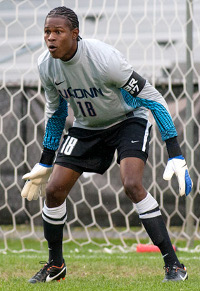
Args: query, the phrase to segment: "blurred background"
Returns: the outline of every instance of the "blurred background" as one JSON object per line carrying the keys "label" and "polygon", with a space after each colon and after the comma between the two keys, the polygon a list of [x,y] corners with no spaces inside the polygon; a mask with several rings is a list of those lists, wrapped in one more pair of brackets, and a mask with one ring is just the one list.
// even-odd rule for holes
{"label": "blurred background", "polygon": [[[200,211],[199,179],[200,167],[199,159],[200,155],[200,103],[199,99],[200,69],[200,0],[194,0],[64,0],[0,0],[0,188],[0,236],[3,240],[1,249],[8,249],[7,239],[14,237],[21,239],[23,249],[23,240],[34,237],[43,242],[43,235],[40,228],[42,224],[41,213],[43,203],[42,199],[30,202],[21,199],[20,192],[24,183],[21,178],[28,171],[39,161],[40,157],[44,132],[44,115],[45,101],[38,75],[37,66],[37,58],[46,49],[43,39],[43,29],[45,17],[49,11],[57,6],[66,6],[74,10],[78,16],[80,24],[80,35],[84,38],[96,38],[112,45],[121,51],[133,66],[136,71],[151,82],[161,93],[167,102],[179,135],[178,139],[187,162],[194,184],[193,192],[187,197],[178,197],[178,185],[175,176],[169,184],[161,178],[168,158],[165,146],[155,123],[150,115],[150,120],[153,124],[151,147],[144,177],[144,186],[158,200],[171,237],[174,241],[183,240],[186,247],[194,247],[194,242],[200,239],[199,221]],[[84,243],[90,242],[95,237],[101,238],[103,243],[109,245],[110,238],[119,238],[123,246],[126,247],[126,238],[132,238],[138,242],[145,237],[145,232],[139,221],[135,207],[125,195],[120,181],[119,168],[114,159],[110,169],[103,175],[83,175],[71,192],[67,199],[68,219],[65,230],[65,236],[66,242],[80,238],[84,239]],[[69,108],[69,115],[66,125],[66,132],[73,122],[73,113]]]}

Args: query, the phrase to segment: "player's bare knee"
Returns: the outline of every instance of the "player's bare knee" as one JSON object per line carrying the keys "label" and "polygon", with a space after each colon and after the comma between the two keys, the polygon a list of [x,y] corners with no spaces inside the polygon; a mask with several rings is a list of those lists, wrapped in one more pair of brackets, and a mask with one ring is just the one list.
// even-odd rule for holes
{"label": "player's bare knee", "polygon": [[56,207],[62,204],[64,200],[65,199],[64,194],[57,186],[52,184],[48,184],[46,188],[46,203],[48,207]]}
{"label": "player's bare knee", "polygon": [[144,198],[145,192],[145,191],[142,185],[139,181],[132,179],[125,179],[125,181],[123,183],[124,189],[126,194],[132,201],[132,202],[136,203],[140,201]]}

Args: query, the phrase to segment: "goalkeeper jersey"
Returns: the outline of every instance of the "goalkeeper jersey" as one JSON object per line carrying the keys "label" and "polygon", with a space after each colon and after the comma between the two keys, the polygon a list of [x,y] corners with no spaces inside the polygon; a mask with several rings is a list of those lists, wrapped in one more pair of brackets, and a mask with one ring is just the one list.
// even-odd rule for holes
{"label": "goalkeeper jersey", "polygon": [[158,126],[163,140],[176,136],[178,135],[171,118],[166,102],[160,93],[146,80],[134,71],[133,67],[118,50],[111,46],[100,41],[92,39],[79,40],[76,54],[68,61],[64,61],[52,58],[47,49],[38,59],[38,65],[41,82],[45,91],[46,105],[45,114],[46,126],[44,139],[43,143],[44,147],[55,150],[58,148],[61,136],[65,125],[65,121],[68,113],[68,106],[71,106],[75,116],[73,126],[88,129],[104,129],[109,127],[126,119],[134,116],[148,119],[148,110],[151,110]]}

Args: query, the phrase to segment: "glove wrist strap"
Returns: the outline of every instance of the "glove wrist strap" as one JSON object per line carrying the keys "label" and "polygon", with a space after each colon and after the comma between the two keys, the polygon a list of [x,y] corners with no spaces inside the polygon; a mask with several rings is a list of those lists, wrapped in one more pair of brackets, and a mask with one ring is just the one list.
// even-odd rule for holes
{"label": "glove wrist strap", "polygon": [[177,140],[177,137],[173,137],[173,138],[168,139],[164,142],[166,142],[167,151],[168,151],[169,158],[171,158],[182,155],[181,149]]}
{"label": "glove wrist strap", "polygon": [[44,148],[42,152],[41,158],[39,163],[47,165],[52,165],[54,160],[55,155],[55,151],[47,148]]}

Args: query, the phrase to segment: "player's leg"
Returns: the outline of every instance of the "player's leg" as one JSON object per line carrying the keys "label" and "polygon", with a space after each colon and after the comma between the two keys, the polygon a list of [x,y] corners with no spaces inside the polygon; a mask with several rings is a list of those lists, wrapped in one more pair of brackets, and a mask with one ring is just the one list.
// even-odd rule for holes
{"label": "player's leg", "polygon": [[85,130],[72,127],[64,138],[63,142],[60,147],[52,174],[46,190],[46,199],[42,214],[44,225],[44,233],[45,237],[48,242],[49,252],[49,261],[29,282],[33,283],[40,282],[53,279],[51,277],[52,263],[53,265],[53,274],[59,274],[59,277],[63,277],[66,273],[66,269],[62,251],[63,227],[67,217],[66,212],[66,204],[65,199],[82,172],[88,171],[91,172],[104,173],[111,163],[114,153],[114,148],[107,149],[104,143],[104,139],[99,136],[98,131],[90,130]]}
{"label": "player's leg", "polygon": [[164,259],[166,270],[166,274],[165,281],[172,280],[178,281],[187,279],[187,273],[183,265],[179,261],[174,250],[171,242],[157,202],[152,195],[145,190],[142,184],[143,173],[145,164],[143,160],[139,158],[130,157],[122,159],[120,163],[120,170],[122,182],[124,186],[125,192],[134,204],[135,203],[137,209],[141,220],[149,236],[154,244],[159,247]]}
{"label": "player's leg", "polygon": [[44,235],[48,243],[49,251],[49,262],[53,260],[56,266],[61,266],[63,262],[62,248],[63,230],[64,224],[67,218],[66,203],[66,198],[70,191],[73,186],[81,174],[69,168],[67,168],[57,165],[55,165],[50,180],[47,185],[46,192],[46,198],[43,209],[42,218],[43,216]]}
{"label": "player's leg", "polygon": [[50,208],[57,207],[64,203],[65,200],[70,191],[80,176],[82,172],[80,170],[79,172],[72,169],[55,164],[53,170],[52,174],[46,188],[46,206]]}
{"label": "player's leg", "polygon": [[158,246],[162,253],[166,268],[166,279],[180,280],[184,280],[187,278],[187,274],[183,267],[180,263],[174,251],[164,222],[157,202],[152,195],[145,190],[142,183],[145,164],[148,157],[149,144],[150,138],[150,132],[151,126],[148,121],[141,118],[135,118],[135,117],[126,121],[119,131],[118,140],[119,138],[118,153],[118,161],[120,164],[121,177],[124,188],[127,195],[136,206],[141,220],[145,228],[153,243]]}
{"label": "player's leg", "polygon": [[47,264],[35,275],[29,280],[30,283],[45,282],[49,282],[53,280],[58,280],[65,277],[66,271],[65,260],[64,262],[63,255],[62,245],[63,237],[63,229],[65,222],[67,218],[66,205],[66,198],[71,189],[79,177],[80,173],[68,168],[63,167],[58,165],[55,165],[49,182],[48,182],[46,190],[46,199],[44,205],[42,214],[44,231],[44,235],[48,243],[49,255],[49,260]]}

